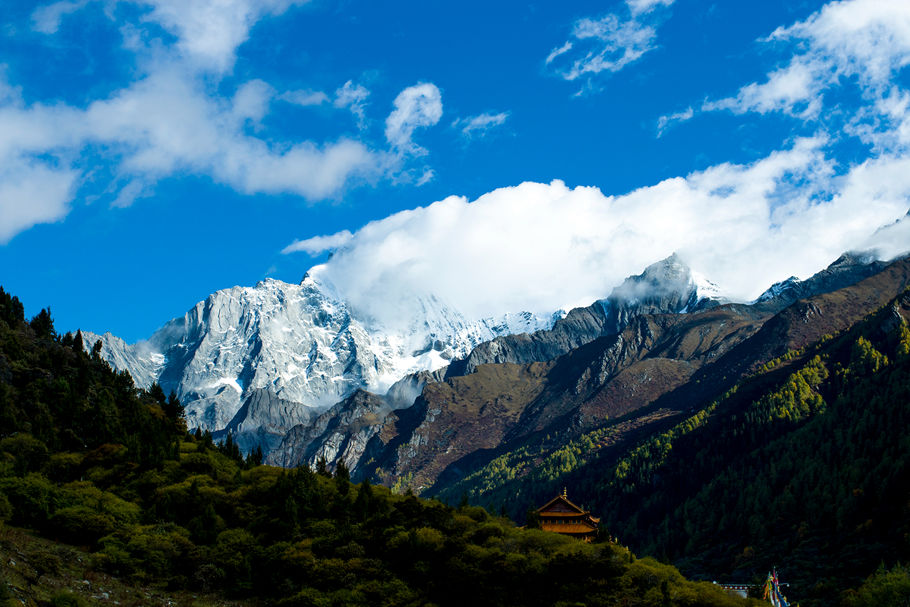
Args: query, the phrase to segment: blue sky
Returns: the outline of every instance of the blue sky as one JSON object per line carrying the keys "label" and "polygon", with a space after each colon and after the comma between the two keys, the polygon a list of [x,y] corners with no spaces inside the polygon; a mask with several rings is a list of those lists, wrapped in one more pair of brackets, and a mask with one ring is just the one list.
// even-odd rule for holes
{"label": "blue sky", "polygon": [[53,3],[11,1],[0,12],[0,284],[23,299],[30,314],[50,304],[60,330],[109,330],[129,341],[140,339],[215,290],[271,277],[293,282],[335,250],[323,273],[354,303],[375,314],[394,313],[419,290],[437,293],[471,316],[566,307],[604,296],[622,278],[675,251],[735,300],[753,297],[772,281],[815,272],[848,248],[875,248],[886,258],[910,248],[906,226],[875,233],[910,209],[910,78],[910,6],[900,0],[849,0],[841,2],[642,0],[609,3],[367,2],[316,0],[69,0]]}

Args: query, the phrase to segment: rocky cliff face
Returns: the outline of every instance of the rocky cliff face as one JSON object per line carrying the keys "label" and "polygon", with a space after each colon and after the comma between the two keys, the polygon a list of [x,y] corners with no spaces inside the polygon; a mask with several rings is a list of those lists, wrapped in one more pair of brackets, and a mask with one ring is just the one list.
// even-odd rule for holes
{"label": "rocky cliff face", "polygon": [[[175,391],[185,406],[189,427],[207,429],[217,434],[230,431],[244,450],[260,444],[266,452],[275,447],[287,431],[298,424],[308,424],[318,414],[362,388],[382,395],[402,377],[423,370],[434,370],[446,365],[453,357],[464,356],[479,343],[507,333],[529,331],[551,326],[555,317],[542,317],[524,313],[471,322],[432,296],[421,299],[424,315],[393,331],[371,325],[368,319],[361,319],[331,288],[318,280],[316,271],[297,285],[269,279],[249,288],[237,287],[216,292],[189,310],[183,317],[172,320],[144,342],[130,345],[112,335],[84,334],[87,349],[99,338],[104,344],[102,355],[116,368],[129,370],[140,387],[158,381],[166,392]],[[402,383],[389,398],[392,406],[409,406],[420,390]]]}

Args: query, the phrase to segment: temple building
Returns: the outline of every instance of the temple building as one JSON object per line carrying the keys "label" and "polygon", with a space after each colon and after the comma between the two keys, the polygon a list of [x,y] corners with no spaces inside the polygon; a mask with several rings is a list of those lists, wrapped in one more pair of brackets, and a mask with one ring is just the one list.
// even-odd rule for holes
{"label": "temple building", "polygon": [[566,488],[562,493],[537,510],[542,530],[568,535],[589,542],[595,538],[600,518],[592,516],[589,511],[584,510],[568,500]]}

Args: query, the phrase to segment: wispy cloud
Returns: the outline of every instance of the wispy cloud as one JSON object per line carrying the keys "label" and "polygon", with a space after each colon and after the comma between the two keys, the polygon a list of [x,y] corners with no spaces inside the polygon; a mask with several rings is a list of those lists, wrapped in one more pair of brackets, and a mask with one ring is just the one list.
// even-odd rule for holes
{"label": "wispy cloud", "polygon": [[[123,3],[132,4],[147,10],[142,16],[142,23],[155,23],[177,38],[177,50],[183,60],[199,69],[220,73],[230,71],[234,65],[237,48],[247,40],[254,25],[264,17],[280,15],[292,7],[307,4],[308,0],[116,0]],[[65,17],[101,0],[62,0],[35,8],[32,14],[32,20],[36,31],[48,34],[56,33]],[[112,17],[115,11],[108,11]]]}
{"label": "wispy cloud", "polygon": [[763,114],[771,112],[784,112],[805,119],[817,117],[821,108],[822,100],[819,94],[819,75],[814,73],[811,66],[795,61],[787,67],[770,72],[765,83],[752,83],[741,88],[736,96],[705,102],[702,107],[703,111],[729,110],[738,114],[753,112]]}
{"label": "wispy cloud", "polygon": [[633,17],[648,13],[661,6],[671,6],[676,0],[627,0],[626,3]]}
{"label": "wispy cloud", "polygon": [[[247,121],[259,121],[266,112],[273,92],[264,82],[250,81],[240,87],[229,104],[211,97],[195,81],[179,70],[168,70],[151,75],[105,100],[94,101],[85,110],[66,106],[19,105],[0,107],[0,130],[6,134],[0,147],[0,161],[8,167],[29,167],[32,173],[39,168],[65,175],[69,182],[80,170],[83,155],[92,144],[100,144],[116,157],[119,174],[147,183],[178,172],[206,174],[245,193],[292,193],[314,199],[329,197],[356,174],[366,175],[380,171],[385,159],[360,142],[342,139],[319,146],[308,141],[275,147],[244,132]],[[74,189],[58,187],[46,192],[56,198],[45,202],[44,208],[65,209]],[[8,168],[6,180],[13,179]]]}
{"label": "wispy cloud", "polygon": [[83,0],[71,1],[66,0],[40,7],[34,10],[32,14],[32,19],[35,30],[46,34],[52,34],[57,32],[64,16],[74,13],[80,10],[88,4],[89,0]]}
{"label": "wispy cloud", "polygon": [[306,4],[308,0],[125,0],[151,9],[144,18],[158,24],[178,38],[177,47],[183,58],[200,68],[217,72],[225,72],[231,70],[235,61],[237,48],[247,40],[253,26],[264,17],[280,15],[292,7]]}
{"label": "wispy cloud", "polygon": [[385,136],[389,143],[399,150],[414,155],[423,155],[425,150],[413,142],[413,134],[417,128],[433,126],[438,123],[442,116],[443,111],[440,90],[433,83],[421,83],[404,89],[394,100],[394,109],[386,120]]}
{"label": "wispy cloud", "polygon": [[660,138],[668,128],[675,124],[689,120],[694,117],[695,113],[694,109],[691,106],[682,111],[666,115],[660,116],[657,122],[657,137]]}
{"label": "wispy cloud", "polygon": [[[910,4],[902,0],[845,0],[830,3],[803,21],[775,30],[764,42],[796,51],[784,64],[769,72],[764,80],[746,84],[733,96],[705,102],[701,111],[726,110],[737,114],[752,113],[784,113],[806,121],[824,118],[831,131],[842,131],[883,149],[896,149],[910,144],[910,115],[907,111],[908,90],[894,77],[910,63]],[[843,91],[858,95],[865,101],[860,108],[850,107],[835,100]],[[835,104],[836,112],[825,112]]]}
{"label": "wispy cloud", "polygon": [[324,252],[337,249],[349,243],[353,236],[351,232],[347,230],[342,231],[329,235],[317,236],[302,240],[296,240],[282,250],[282,254],[288,254],[296,252],[304,252],[310,255],[314,256]]}
{"label": "wispy cloud", "polygon": [[343,86],[336,90],[333,105],[338,108],[346,108],[356,117],[359,128],[366,128],[366,106],[370,91],[360,84],[355,84],[349,79]]}
{"label": "wispy cloud", "polygon": [[301,106],[318,106],[329,102],[329,97],[325,92],[309,90],[294,90],[282,93],[279,98],[283,101]]}
{"label": "wispy cloud", "polygon": [[504,124],[510,115],[508,111],[498,113],[482,113],[478,115],[464,118],[459,118],[452,123],[452,127],[459,129],[466,138],[481,137],[485,136],[489,131]]}
{"label": "wispy cloud", "polygon": [[598,18],[583,18],[574,23],[570,39],[550,52],[545,61],[546,65],[562,78],[571,81],[586,79],[586,84],[579,93],[594,87],[593,78],[603,73],[613,73],[621,70],[657,47],[657,28],[663,20],[663,11],[658,10],[673,4],[674,0],[627,0],[624,11],[610,13]]}

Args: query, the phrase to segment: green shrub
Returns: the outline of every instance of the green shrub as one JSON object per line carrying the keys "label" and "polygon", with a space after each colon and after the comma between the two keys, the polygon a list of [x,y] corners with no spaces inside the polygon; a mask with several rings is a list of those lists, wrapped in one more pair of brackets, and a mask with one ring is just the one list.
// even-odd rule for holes
{"label": "green shrub", "polygon": [[48,458],[48,449],[43,442],[26,433],[20,433],[13,436],[0,440],[0,451],[12,455],[14,459],[14,474],[21,476],[34,471],[40,470]]}
{"label": "green shrub", "polygon": [[64,590],[55,594],[51,599],[50,604],[53,607],[89,607],[89,603],[83,598],[69,591]]}
{"label": "green shrub", "polygon": [[116,521],[110,516],[82,505],[60,508],[49,519],[49,529],[65,541],[76,544],[92,544],[100,538],[113,532],[117,526]]}

